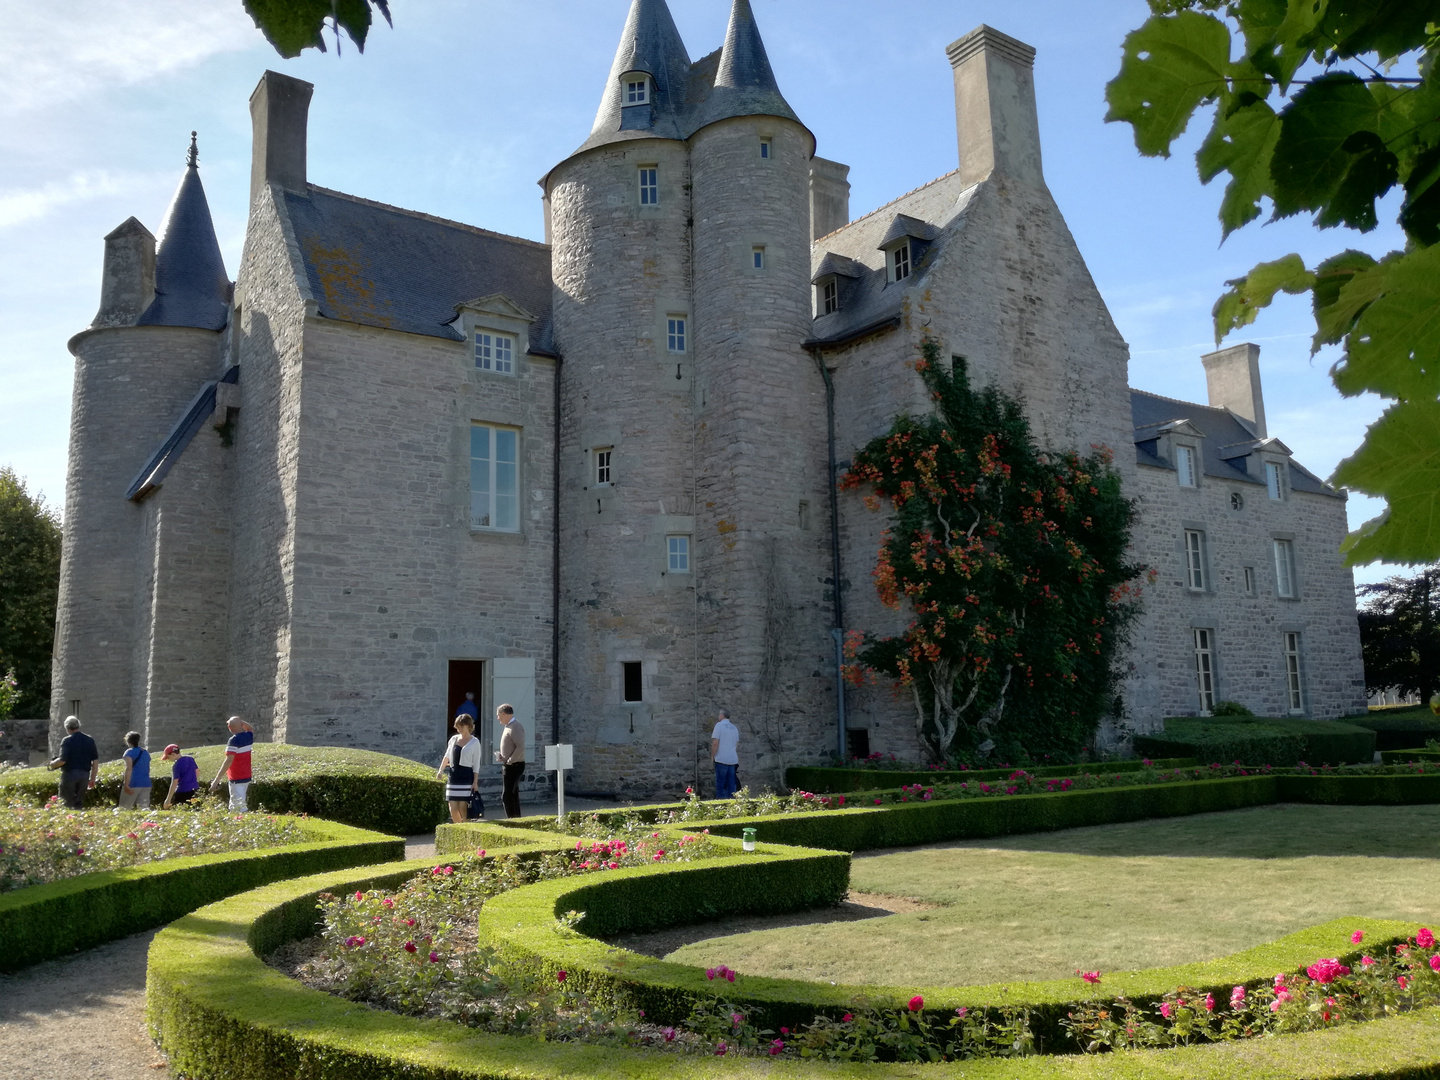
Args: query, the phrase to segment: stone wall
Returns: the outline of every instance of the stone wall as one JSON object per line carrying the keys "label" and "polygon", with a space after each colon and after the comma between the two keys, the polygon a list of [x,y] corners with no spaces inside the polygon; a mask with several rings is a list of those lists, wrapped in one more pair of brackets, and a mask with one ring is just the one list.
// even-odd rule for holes
{"label": "stone wall", "polygon": [[[1204,627],[1214,631],[1215,700],[1235,700],[1261,715],[1281,716],[1289,714],[1283,636],[1288,630],[1302,634],[1303,713],[1325,719],[1364,711],[1366,702],[1351,570],[1343,566],[1337,549],[1347,530],[1344,498],[1290,490],[1283,501],[1270,500],[1263,485],[1232,484],[1206,474],[1195,488],[1180,488],[1175,471],[1140,465],[1133,492],[1138,503],[1134,547],[1136,558],[1157,571],[1155,582],[1144,590],[1144,611],[1133,636],[1133,668],[1125,689],[1130,726],[1141,731],[1158,728],[1163,717],[1198,713],[1193,628]],[[1204,530],[1207,562],[1205,590],[1191,591],[1186,576],[1184,533],[1187,528]],[[1289,538],[1294,544],[1298,599],[1278,597],[1272,540]],[[1255,595],[1245,595],[1244,566],[1254,568]],[[1231,495],[1242,495],[1242,509],[1232,508]]]}

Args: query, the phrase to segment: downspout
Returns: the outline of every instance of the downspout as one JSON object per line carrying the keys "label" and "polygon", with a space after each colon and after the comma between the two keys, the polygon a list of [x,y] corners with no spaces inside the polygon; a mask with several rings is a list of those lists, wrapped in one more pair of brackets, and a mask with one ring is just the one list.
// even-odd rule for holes
{"label": "downspout", "polygon": [[556,355],[553,382],[553,442],[552,475],[553,479],[552,518],[552,694],[551,745],[558,745],[560,740],[559,706],[560,684],[560,501],[561,488],[560,467],[561,373],[564,359]]}
{"label": "downspout", "polygon": [[843,659],[844,617],[838,515],[838,509],[834,390],[833,380],[820,352],[816,349],[813,354],[826,387],[827,441],[832,568],[833,624],[831,631],[835,657],[836,727],[836,754],[838,760],[845,761],[847,748]]}

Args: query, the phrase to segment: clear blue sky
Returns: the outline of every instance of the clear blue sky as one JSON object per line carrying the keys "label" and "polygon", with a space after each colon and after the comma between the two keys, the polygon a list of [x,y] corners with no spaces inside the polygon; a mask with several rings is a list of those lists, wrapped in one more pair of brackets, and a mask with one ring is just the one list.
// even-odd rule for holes
{"label": "clear blue sky", "polygon": [[[181,173],[190,130],[199,130],[201,169],[228,269],[234,276],[243,240],[250,153],[248,95],[267,66],[315,83],[309,133],[309,177],[320,185],[513,234],[543,240],[537,179],[588,135],[629,0],[391,0],[396,28],[376,27],[366,50],[280,60],[234,0],[82,0],[15,6],[0,42],[0,464],[10,464],[53,504],[63,504],[73,361],[65,341],[88,323],[98,304],[103,235],[132,214],[155,231]],[[752,0],[782,91],[818,139],[819,154],[851,164],[853,217],[956,167],[953,92],[944,46],[982,22],[1034,44],[1045,174],[1112,313],[1131,348],[1130,385],[1187,400],[1206,400],[1199,354],[1214,348],[1209,311],[1226,278],[1294,249],[1310,260],[1351,245],[1378,254],[1399,245],[1398,230],[1317,233],[1303,220],[1248,227],[1221,247],[1216,213],[1221,191],[1199,185],[1191,155],[1202,131],[1190,131],[1169,161],[1140,159],[1127,126],[1104,124],[1104,84],[1117,72],[1122,38],[1148,14],[1143,0],[961,0],[834,0],[824,5]],[[1306,300],[1287,297],[1237,340],[1259,342],[1270,429],[1322,478],[1356,446],[1384,403],[1340,398],[1327,377],[1333,354],[1309,358],[1310,317]],[[729,0],[670,0],[693,59],[723,40]],[[1351,527],[1379,511],[1376,501],[1351,497]],[[1371,581],[1386,571],[1370,567],[1356,576]]]}

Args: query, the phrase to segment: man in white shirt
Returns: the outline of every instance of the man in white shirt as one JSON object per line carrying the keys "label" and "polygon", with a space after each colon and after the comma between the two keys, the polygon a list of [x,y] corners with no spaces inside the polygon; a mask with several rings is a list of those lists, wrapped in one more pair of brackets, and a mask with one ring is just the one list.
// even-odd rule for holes
{"label": "man in white shirt", "polygon": [[728,711],[721,709],[718,715],[718,720],[712,732],[711,743],[712,755],[715,771],[716,798],[732,798],[737,789],[738,744],[739,734],[737,727],[730,721]]}

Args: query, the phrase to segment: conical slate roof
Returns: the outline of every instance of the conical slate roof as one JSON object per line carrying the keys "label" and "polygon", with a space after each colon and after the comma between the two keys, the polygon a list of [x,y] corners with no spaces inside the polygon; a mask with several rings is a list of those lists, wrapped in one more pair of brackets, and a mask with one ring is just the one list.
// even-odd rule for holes
{"label": "conical slate roof", "polygon": [[199,176],[193,132],[185,173],[170,204],[157,241],[155,270],[155,298],[140,317],[136,325],[186,326],[212,330],[222,330],[227,323],[231,284],[225,269],[204,190]]}
{"label": "conical slate roof", "polygon": [[[686,139],[706,125],[731,117],[767,115],[801,122],[779,91],[749,0],[734,0],[725,43],[719,51],[692,64],[665,0],[633,0],[591,134],[576,152],[639,138]],[[644,71],[654,79],[654,101],[648,106],[625,106],[621,76],[630,71]]]}

